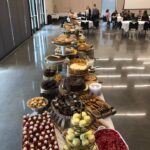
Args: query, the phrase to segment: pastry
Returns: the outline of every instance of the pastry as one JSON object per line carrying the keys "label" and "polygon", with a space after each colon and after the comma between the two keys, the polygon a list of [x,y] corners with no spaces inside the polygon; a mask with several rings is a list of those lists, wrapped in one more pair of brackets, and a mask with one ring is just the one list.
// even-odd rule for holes
{"label": "pastry", "polygon": [[75,41],[76,41],[76,36],[70,35],[62,34],[60,35],[52,41],[54,41],[54,43],[62,45],[60,44],[70,44]]}
{"label": "pastry", "polygon": [[92,49],[92,45],[85,42],[81,43],[83,42],[80,42],[76,45],[78,46],[78,50],[81,51],[88,51]]}

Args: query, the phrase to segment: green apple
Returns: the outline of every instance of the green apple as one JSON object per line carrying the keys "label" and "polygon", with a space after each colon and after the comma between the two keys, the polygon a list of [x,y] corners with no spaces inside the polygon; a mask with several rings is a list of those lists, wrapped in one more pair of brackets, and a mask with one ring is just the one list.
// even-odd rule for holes
{"label": "green apple", "polygon": [[80,137],[81,141],[82,140],[86,139],[85,134],[81,134]]}
{"label": "green apple", "polygon": [[73,133],[74,133],[74,129],[70,128],[69,128],[67,132],[68,134]]}
{"label": "green apple", "polygon": [[87,123],[88,125],[91,121],[91,120],[90,116],[84,116],[84,119]]}
{"label": "green apple", "polygon": [[81,116],[79,113],[75,113],[73,116],[73,118],[79,118],[80,120]]}
{"label": "green apple", "polygon": [[93,135],[88,135],[88,139],[90,143],[94,143],[95,141],[95,136]]}
{"label": "green apple", "polygon": [[88,146],[90,144],[88,140],[87,139],[83,139],[85,140],[82,140],[82,146]]}
{"label": "green apple", "polygon": [[70,147],[66,145],[64,145],[63,150],[70,150]]}
{"label": "green apple", "polygon": [[88,123],[84,120],[81,120],[79,123],[80,128],[81,127],[85,127],[87,124]]}
{"label": "green apple", "polygon": [[91,130],[90,130],[86,132],[87,137],[89,135],[93,135],[93,131]]}
{"label": "green apple", "polygon": [[74,133],[69,133],[67,136],[68,140],[71,141],[74,139],[75,135]]}
{"label": "green apple", "polygon": [[87,116],[87,113],[85,112],[83,112],[81,113],[82,117]]}
{"label": "green apple", "polygon": [[72,145],[76,147],[80,146],[80,139],[78,138],[74,138],[72,144],[74,144]]}
{"label": "green apple", "polygon": [[78,118],[72,118],[71,122],[73,126],[74,125],[79,125],[80,119]]}

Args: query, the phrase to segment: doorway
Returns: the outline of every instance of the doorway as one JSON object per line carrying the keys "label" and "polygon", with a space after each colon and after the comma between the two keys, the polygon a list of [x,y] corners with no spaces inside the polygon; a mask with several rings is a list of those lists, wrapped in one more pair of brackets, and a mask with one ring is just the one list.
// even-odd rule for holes
{"label": "doorway", "polygon": [[31,25],[32,29],[32,33],[34,33],[38,30],[44,25],[45,25],[45,9],[44,0],[29,0],[30,11]]}

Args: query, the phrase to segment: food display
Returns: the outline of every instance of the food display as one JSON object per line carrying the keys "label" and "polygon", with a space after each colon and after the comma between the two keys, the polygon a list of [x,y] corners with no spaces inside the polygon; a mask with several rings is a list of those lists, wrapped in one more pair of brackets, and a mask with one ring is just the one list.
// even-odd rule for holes
{"label": "food display", "polygon": [[[47,110],[48,112],[41,113],[41,111],[37,111],[31,115],[24,116],[23,121],[23,129],[22,150],[57,150],[61,149],[66,150],[99,150],[119,150],[119,148],[122,150],[127,150],[121,138],[115,131],[107,130],[100,130],[100,126],[103,125],[107,127],[113,127],[111,120],[107,120],[103,119],[116,113],[115,109],[107,103],[101,99],[102,92],[100,96],[93,95],[90,86],[93,83],[98,83],[95,71],[94,63],[94,59],[91,53],[93,49],[92,45],[86,42],[86,39],[81,30],[76,26],[71,23],[65,23],[64,28],[66,29],[64,33],[55,38],[52,42],[57,47],[55,50],[55,55],[49,55],[45,58],[46,62],[46,68],[43,72],[43,80],[41,84],[41,97],[36,97],[31,99],[27,101],[27,106],[33,110],[40,110],[44,111]],[[106,123],[110,121],[110,126]],[[58,143],[56,138],[56,134],[58,138]],[[118,149],[115,149],[118,144]]]}
{"label": "food display", "polygon": [[38,109],[43,108],[47,106],[48,102],[44,97],[35,97],[27,101],[27,106],[31,109]]}
{"label": "food display", "polygon": [[104,101],[100,99],[100,97],[94,95],[86,94],[85,94],[80,96],[80,100],[85,104],[86,109],[90,111],[96,118],[103,118],[105,117],[113,114],[117,112],[112,108],[114,107],[112,107]]}
{"label": "food display", "polygon": [[79,51],[88,51],[92,50],[93,46],[92,45],[85,42],[79,42],[77,45]]}
{"label": "food display", "polygon": [[129,150],[128,146],[127,145],[121,136],[118,132],[112,129],[102,129],[100,130],[95,133],[96,143],[99,149],[100,150]]}
{"label": "food display", "polygon": [[47,63],[53,64],[58,63],[62,63],[65,59],[65,57],[56,55],[48,55],[46,58]]}
{"label": "food display", "polygon": [[60,35],[52,41],[55,42],[53,43],[60,45],[62,45],[71,44],[71,43],[76,41],[76,39],[77,41],[76,36],[72,35],[62,34]]}
{"label": "food display", "polygon": [[70,74],[77,75],[82,75],[87,74],[88,68],[88,67],[87,63],[85,59],[77,58],[72,60],[71,59],[70,70]]}
{"label": "food display", "polygon": [[94,146],[95,142],[95,138],[94,134],[92,130],[88,130],[87,128],[90,124],[91,122],[91,118],[86,112],[83,112],[79,113],[75,113],[72,118],[71,120],[72,128],[69,128],[66,133],[65,137],[66,141],[67,144],[64,146],[64,150],[92,150]]}
{"label": "food display", "polygon": [[58,143],[56,139],[54,125],[51,120],[50,115],[48,112],[45,112],[45,113],[37,115],[32,116],[28,115],[24,116],[23,119],[23,137],[22,144],[23,142],[22,150],[59,150],[59,148]]}
{"label": "food display", "polygon": [[[77,50],[75,48],[71,47],[66,47],[65,50],[65,55],[76,55],[77,54]],[[59,55],[61,54],[61,50],[60,47],[58,47],[55,49],[55,53]]]}
{"label": "food display", "polygon": [[77,92],[82,91],[86,89],[86,87],[84,78],[80,77],[76,77],[73,76],[66,78],[64,82],[64,88],[68,91]]}

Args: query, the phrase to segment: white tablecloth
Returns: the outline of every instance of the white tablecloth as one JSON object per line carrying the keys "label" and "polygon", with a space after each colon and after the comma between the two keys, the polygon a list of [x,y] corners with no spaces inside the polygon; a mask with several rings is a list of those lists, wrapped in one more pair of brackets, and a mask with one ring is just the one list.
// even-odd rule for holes
{"label": "white tablecloth", "polygon": [[[130,31],[129,30],[129,23],[132,21],[122,21],[122,29],[126,32]],[[138,31],[142,31],[144,26],[145,21],[138,21],[139,25],[138,27]]]}
{"label": "white tablecloth", "polygon": [[119,16],[117,18],[117,22],[122,22],[123,21],[123,17]]}
{"label": "white tablecloth", "polygon": [[93,28],[94,26],[93,21],[87,20],[81,20],[83,21],[79,20],[77,21],[81,27],[81,22],[86,22],[84,23],[88,22],[89,24],[89,28]]}
{"label": "white tablecloth", "polygon": [[58,18],[62,17],[68,16],[68,13],[54,13],[56,14],[51,14],[53,20],[54,19],[60,19]]}
{"label": "white tablecloth", "polygon": [[52,14],[51,17],[52,15],[52,19],[57,19],[58,21],[59,17],[59,14]]}

